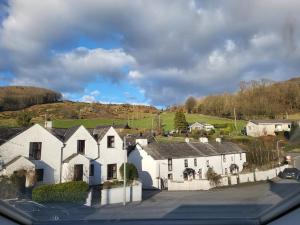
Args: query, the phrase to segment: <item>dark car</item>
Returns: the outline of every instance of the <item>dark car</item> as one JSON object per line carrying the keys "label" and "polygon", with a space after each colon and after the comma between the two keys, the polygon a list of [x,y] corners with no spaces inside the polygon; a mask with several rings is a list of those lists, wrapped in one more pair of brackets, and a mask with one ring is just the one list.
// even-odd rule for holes
{"label": "dark car", "polygon": [[300,177],[300,171],[296,168],[287,168],[285,169],[277,175],[281,178],[288,179],[299,179]]}

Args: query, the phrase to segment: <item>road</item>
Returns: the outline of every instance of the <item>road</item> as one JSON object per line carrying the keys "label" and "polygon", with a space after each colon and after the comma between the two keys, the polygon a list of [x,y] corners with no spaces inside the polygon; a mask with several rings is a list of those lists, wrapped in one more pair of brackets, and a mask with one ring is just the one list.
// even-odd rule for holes
{"label": "road", "polygon": [[16,206],[26,211],[34,217],[41,221],[54,220],[61,220],[65,221],[74,220],[105,220],[105,221],[129,219],[183,219],[212,218],[253,218],[266,209],[278,203],[283,199],[291,195],[295,195],[300,189],[300,183],[293,180],[275,180],[273,181],[243,184],[232,187],[220,188],[208,191],[176,191],[172,192],[164,191],[163,192],[147,191],[143,191],[143,201],[139,203],[133,203],[129,204],[125,207],[120,204],[107,206],[101,206],[89,207],[70,204],[49,204],[40,206],[38,210],[25,206],[15,202]]}

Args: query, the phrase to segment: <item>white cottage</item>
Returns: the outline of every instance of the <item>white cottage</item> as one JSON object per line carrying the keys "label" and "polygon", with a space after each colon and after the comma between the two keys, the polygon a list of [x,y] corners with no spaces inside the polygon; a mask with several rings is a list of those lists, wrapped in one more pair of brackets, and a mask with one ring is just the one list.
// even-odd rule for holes
{"label": "white cottage", "polygon": [[192,124],[189,127],[189,131],[192,132],[194,130],[203,130],[208,132],[215,129],[213,125],[206,123],[196,122]]}
{"label": "white cottage", "polygon": [[48,184],[60,182],[61,152],[64,145],[62,141],[38,124],[36,124],[26,129],[0,129],[2,141],[0,147],[0,156],[4,163],[0,172],[2,174],[10,176],[15,171],[22,169],[27,170],[35,169],[37,176],[37,182],[40,182]]}
{"label": "white cottage", "polygon": [[166,185],[168,179],[172,179],[174,181],[181,181],[191,179],[206,179],[206,173],[209,167],[213,168],[216,173],[223,175],[242,171],[244,163],[246,162],[246,153],[236,144],[228,142],[216,142],[208,143],[207,140],[198,143],[182,142],[175,142],[159,143],[155,142],[149,143],[145,142],[141,143],[138,139],[135,150],[131,151],[128,157],[128,161],[134,164],[137,168],[142,183],[144,188],[156,188],[160,189]]}
{"label": "white cottage", "polygon": [[0,169],[0,175],[10,175],[14,172],[23,169],[29,171],[35,170],[37,177],[37,182],[49,184],[69,181],[70,180],[82,180],[92,185],[100,184],[107,180],[120,179],[119,169],[124,161],[125,152],[123,149],[123,141],[113,127],[98,127],[92,130],[88,130],[83,126],[78,126],[65,129],[52,128],[51,123],[47,123],[47,129],[37,124],[25,129],[23,128],[0,128],[0,160],[3,164]]}
{"label": "white cottage", "polygon": [[285,131],[290,132],[291,130],[291,121],[287,120],[251,120],[247,123],[246,127],[246,131],[248,136],[257,137],[271,135],[275,136],[275,132],[280,132]]}

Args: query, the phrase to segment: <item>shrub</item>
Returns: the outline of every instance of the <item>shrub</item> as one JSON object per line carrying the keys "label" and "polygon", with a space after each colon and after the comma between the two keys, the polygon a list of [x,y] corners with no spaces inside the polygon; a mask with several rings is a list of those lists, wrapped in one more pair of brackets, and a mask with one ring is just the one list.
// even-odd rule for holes
{"label": "shrub", "polygon": [[208,180],[209,180],[211,185],[218,186],[221,182],[221,175],[217,174],[213,169],[213,168],[210,167],[207,171],[206,176]]}
{"label": "shrub", "polygon": [[[126,178],[128,181],[132,181],[138,179],[138,172],[134,164],[128,163],[126,163]],[[124,164],[122,164],[122,166],[120,168],[120,173],[123,179],[124,171]]]}
{"label": "shrub", "polygon": [[88,184],[82,181],[73,181],[71,182],[62,183],[58,184],[44,185],[34,188],[32,192],[32,198],[34,201],[41,202],[84,202],[87,196],[88,191],[89,187]]}
{"label": "shrub", "polygon": [[112,181],[105,181],[103,184],[103,189],[109,189],[117,187],[119,187],[123,186],[123,181],[114,180]]}
{"label": "shrub", "polygon": [[12,182],[10,177],[6,176],[0,176],[0,197],[1,199],[16,198],[18,196],[18,192],[17,188]]}

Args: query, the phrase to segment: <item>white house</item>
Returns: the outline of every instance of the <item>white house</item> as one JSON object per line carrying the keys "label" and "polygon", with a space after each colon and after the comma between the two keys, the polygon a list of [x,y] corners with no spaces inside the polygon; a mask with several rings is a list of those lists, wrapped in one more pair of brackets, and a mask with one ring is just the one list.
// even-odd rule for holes
{"label": "white house", "polygon": [[132,163],[136,166],[142,183],[144,188],[161,188],[167,184],[168,179],[172,179],[174,181],[181,181],[191,179],[206,179],[206,173],[209,167],[213,168],[216,173],[223,175],[242,171],[244,163],[246,162],[246,153],[236,144],[228,142],[220,142],[219,138],[216,142],[208,143],[207,141],[202,138],[200,142],[195,143],[185,142],[163,142],[159,143],[155,142],[149,143],[145,142],[141,143],[139,139],[135,149],[131,151],[128,157],[128,161]]}
{"label": "white house", "polygon": [[246,127],[246,131],[248,136],[256,137],[263,136],[272,135],[274,136],[276,131],[277,132],[285,131],[290,132],[291,130],[291,121],[287,120],[251,120],[247,123]]}
{"label": "white house", "polygon": [[192,132],[194,130],[202,130],[207,131],[207,132],[215,129],[213,125],[206,123],[196,122],[192,124],[189,127],[189,131]]}
{"label": "white house", "polygon": [[123,141],[113,127],[98,127],[92,130],[88,130],[83,126],[78,126],[65,129],[52,128],[51,123],[47,123],[45,128],[37,124],[25,129],[23,128],[0,128],[0,160],[3,164],[0,168],[0,175],[10,175],[16,171],[23,169],[30,171],[35,170],[37,177],[37,182],[48,184],[64,182],[71,180],[82,180],[92,185],[100,184],[107,180],[117,179],[121,179],[119,169],[124,161],[125,152],[123,149]]}
{"label": "white house", "polygon": [[2,142],[0,146],[0,156],[4,163],[3,167],[0,173],[6,175],[11,175],[15,171],[21,169],[30,170],[34,168],[36,171],[37,177],[37,181],[48,184],[61,182],[60,181],[61,152],[64,145],[62,141],[38,124],[36,124],[26,129],[18,129],[0,130]]}

